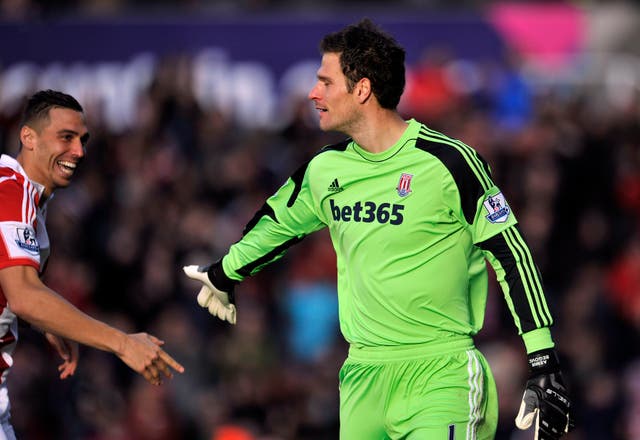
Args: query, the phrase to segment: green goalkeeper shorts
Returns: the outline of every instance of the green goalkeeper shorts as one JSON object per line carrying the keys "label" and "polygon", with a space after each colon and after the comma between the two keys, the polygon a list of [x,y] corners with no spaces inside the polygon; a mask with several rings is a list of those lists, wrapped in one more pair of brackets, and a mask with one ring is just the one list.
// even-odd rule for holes
{"label": "green goalkeeper shorts", "polygon": [[485,358],[474,346],[471,338],[459,338],[442,344],[408,348],[400,347],[350,348],[349,355],[340,371],[340,440],[384,440],[391,439],[414,440],[472,440],[493,439],[497,428],[498,414],[497,392],[492,374]]}

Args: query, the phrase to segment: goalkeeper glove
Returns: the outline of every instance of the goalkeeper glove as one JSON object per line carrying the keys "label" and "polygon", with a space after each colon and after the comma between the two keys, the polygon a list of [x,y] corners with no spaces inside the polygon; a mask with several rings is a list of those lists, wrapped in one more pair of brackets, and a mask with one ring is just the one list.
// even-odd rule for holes
{"label": "goalkeeper glove", "polygon": [[559,366],[559,360],[554,349],[546,349],[529,354],[528,358],[530,375],[528,379],[519,412],[515,420],[516,426],[523,431],[534,425],[534,440],[556,440],[573,428],[573,421],[570,411],[570,403],[568,395]]}
{"label": "goalkeeper glove", "polygon": [[[201,282],[203,285],[197,296],[197,301],[200,306],[208,309],[209,313],[219,318],[232,324],[236,324],[236,310],[233,292],[236,283],[225,275],[222,268],[221,261],[209,266],[202,266],[192,265],[183,267],[183,270],[188,277]],[[220,287],[218,288],[214,285],[214,281]]]}

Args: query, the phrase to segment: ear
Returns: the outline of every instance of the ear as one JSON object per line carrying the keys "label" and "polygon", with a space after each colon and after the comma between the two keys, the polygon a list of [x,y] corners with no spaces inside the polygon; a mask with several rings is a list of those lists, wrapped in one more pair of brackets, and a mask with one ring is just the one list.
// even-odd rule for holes
{"label": "ear", "polygon": [[35,148],[37,137],[36,131],[32,128],[26,125],[23,125],[20,131],[20,140],[22,145],[24,149],[32,150]]}
{"label": "ear", "polygon": [[361,78],[355,86],[356,90],[358,99],[361,104],[366,102],[368,100],[372,93],[370,80],[367,78]]}

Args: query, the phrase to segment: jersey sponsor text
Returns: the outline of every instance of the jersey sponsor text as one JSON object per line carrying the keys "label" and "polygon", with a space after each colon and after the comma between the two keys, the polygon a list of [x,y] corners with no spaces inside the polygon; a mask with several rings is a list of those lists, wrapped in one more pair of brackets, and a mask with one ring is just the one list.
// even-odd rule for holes
{"label": "jersey sponsor text", "polygon": [[402,224],[404,217],[402,213],[406,205],[383,203],[379,205],[371,201],[357,201],[351,206],[347,205],[342,207],[338,206],[333,199],[330,199],[330,204],[332,215],[334,221],[355,222],[371,223],[375,221],[382,224],[388,223],[392,225],[398,225]]}

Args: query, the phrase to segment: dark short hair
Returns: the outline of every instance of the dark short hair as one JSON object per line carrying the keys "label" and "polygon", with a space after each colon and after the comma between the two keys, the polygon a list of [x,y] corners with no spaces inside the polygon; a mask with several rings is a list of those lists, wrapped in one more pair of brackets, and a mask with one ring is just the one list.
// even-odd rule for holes
{"label": "dark short hair", "polygon": [[20,126],[28,125],[32,125],[39,121],[48,120],[50,108],[66,108],[80,112],[83,112],[83,109],[79,102],[72,96],[62,92],[48,89],[36,92],[29,97],[24,108]]}
{"label": "dark short hair", "polygon": [[370,81],[373,92],[382,108],[395,109],[399,102],[405,86],[405,50],[391,36],[380,29],[370,19],[366,18],[355,24],[349,25],[340,31],[326,35],[320,42],[320,53],[339,53],[342,70],[347,80],[347,88],[350,93],[358,81],[366,76]]}

